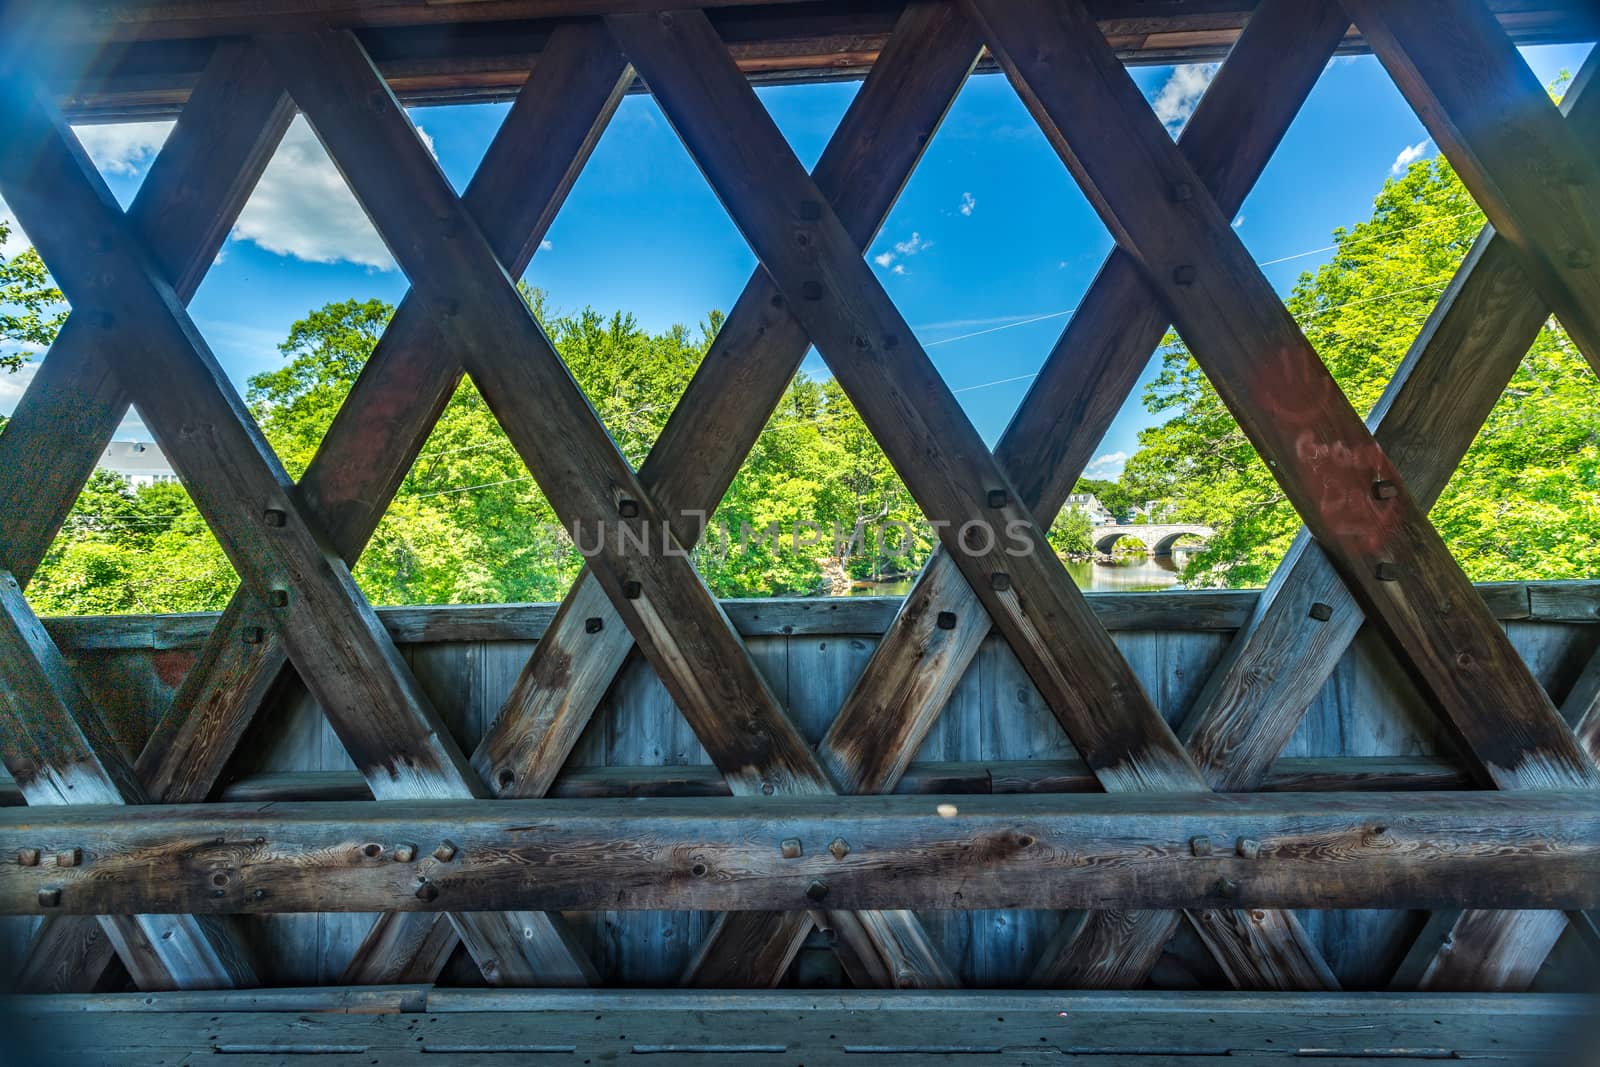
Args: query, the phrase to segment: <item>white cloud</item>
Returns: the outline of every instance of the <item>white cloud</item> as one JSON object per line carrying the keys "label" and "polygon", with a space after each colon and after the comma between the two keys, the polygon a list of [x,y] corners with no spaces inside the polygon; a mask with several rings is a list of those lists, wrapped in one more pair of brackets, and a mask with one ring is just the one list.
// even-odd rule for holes
{"label": "white cloud", "polygon": [[1411,164],[1424,156],[1431,146],[1432,141],[1426,138],[1416,144],[1407,146],[1400,151],[1391,167],[1391,174],[1398,175],[1403,174]]}
{"label": "white cloud", "polygon": [[1085,476],[1093,478],[1112,478],[1120,476],[1129,457],[1128,453],[1119,450],[1098,456],[1086,467]]}
{"label": "white cloud", "polygon": [[970,192],[963,192],[959,210],[962,215],[970,217],[975,209],[976,201]]}
{"label": "white cloud", "polygon": [[86,125],[74,127],[74,132],[94,163],[104,175],[134,175],[143,170],[159,151],[175,123],[167,121],[159,122]]}
{"label": "white cloud", "polygon": [[546,252],[553,250],[553,243],[547,239],[542,239],[539,245],[539,250]]}
{"label": "white cloud", "polygon": [[1170,132],[1176,134],[1188,120],[1219,68],[1219,64],[1192,64],[1174,67],[1170,76],[1151,102],[1155,113]]}
{"label": "white cloud", "polygon": [[903,256],[911,256],[931,246],[931,242],[926,242],[920,237],[920,233],[914,231],[909,239],[895,244],[894,248],[897,253]]}
{"label": "white cloud", "polygon": [[[900,257],[911,257],[932,246],[932,242],[923,240],[918,232],[914,231],[908,239],[895,243],[892,251],[885,251],[872,257],[873,261],[881,267],[888,268]],[[891,273],[903,275],[907,272],[902,265],[896,265]]]}
{"label": "white cloud", "polygon": [[[392,257],[304,118],[297,116],[241,214],[232,236],[255,243],[267,251],[315,263],[351,262],[381,270],[395,269]],[[433,152],[432,140],[419,126],[418,132],[429,151]]]}
{"label": "white cloud", "polygon": [[1232,225],[1233,228],[1240,228],[1244,223],[1246,218],[1244,214],[1241,213],[1233,220]]}
{"label": "white cloud", "polygon": [[893,274],[902,276],[907,273],[906,269],[903,264],[896,264],[892,269]]}

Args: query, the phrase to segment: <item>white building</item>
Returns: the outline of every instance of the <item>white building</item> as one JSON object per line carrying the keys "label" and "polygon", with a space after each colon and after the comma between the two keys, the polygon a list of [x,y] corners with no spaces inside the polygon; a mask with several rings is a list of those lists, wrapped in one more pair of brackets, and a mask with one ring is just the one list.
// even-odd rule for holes
{"label": "white building", "polygon": [[1084,493],[1069,494],[1066,505],[1086,513],[1089,517],[1092,525],[1099,526],[1117,523],[1116,517],[1100,503],[1094,494]]}
{"label": "white building", "polygon": [[153,443],[134,441],[113,441],[108,446],[97,465],[97,470],[110,471],[130,486],[136,488],[155,484],[178,481],[177,476],[159,447]]}

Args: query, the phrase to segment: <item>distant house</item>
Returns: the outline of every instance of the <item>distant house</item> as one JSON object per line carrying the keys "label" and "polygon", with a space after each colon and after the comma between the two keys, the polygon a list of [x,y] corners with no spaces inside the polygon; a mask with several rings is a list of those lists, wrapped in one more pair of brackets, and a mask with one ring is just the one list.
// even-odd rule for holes
{"label": "distant house", "polygon": [[95,468],[115,474],[131,487],[136,488],[157,484],[178,481],[177,476],[159,447],[153,443],[134,441],[112,441]]}
{"label": "distant house", "polygon": [[1116,517],[1100,503],[1095,495],[1090,493],[1075,493],[1068,496],[1066,506],[1074,508],[1087,514],[1093,526],[1099,526],[1117,523]]}

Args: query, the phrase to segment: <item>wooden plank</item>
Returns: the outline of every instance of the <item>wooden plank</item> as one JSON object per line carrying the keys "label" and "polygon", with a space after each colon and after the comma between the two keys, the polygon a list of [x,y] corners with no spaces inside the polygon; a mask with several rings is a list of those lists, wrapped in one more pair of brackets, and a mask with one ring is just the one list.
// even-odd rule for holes
{"label": "wooden plank", "polygon": [[[218,1001],[156,999],[143,1005],[121,997],[11,998],[0,1005],[17,1020],[23,1040],[61,1047],[94,1063],[139,1047],[158,1057],[216,1048],[246,1065],[318,1048],[327,1062],[345,1062],[338,1048],[362,1048],[361,1062],[380,1061],[488,1063],[541,1047],[602,1063],[642,1055],[671,1065],[737,1057],[742,1062],[1005,1063],[1076,1055],[1115,1067],[1136,1063],[1190,1067],[1223,1055],[1248,1063],[1271,1063],[1312,1055],[1331,1065],[1374,1062],[1412,1064],[1459,1058],[1482,1062],[1541,1062],[1535,1054],[1566,1052],[1593,1006],[1589,998],[1548,994],[1511,997],[1369,994],[1278,999],[1205,992],[1124,994],[1112,999],[1095,994],[970,993],[942,998],[918,993],[794,992],[686,997],[677,991],[604,991],[562,996],[529,991],[425,989],[427,1012],[412,1005],[418,993],[402,987],[371,1003],[355,1000],[350,990],[263,991]],[[708,1033],[725,1044],[708,1046]]]}
{"label": "wooden plank", "polygon": [[[1446,791],[1471,788],[1471,775],[1457,760],[1435,756],[1405,756],[1341,757],[1282,757],[1258,788],[1264,792]],[[1085,763],[1076,759],[994,760],[915,762],[893,790],[899,795],[1054,793],[1096,792],[1101,788]],[[570,768],[561,775],[547,795],[554,798],[731,796],[725,778],[712,766],[617,766]],[[280,771],[249,774],[223,784],[216,793],[219,800],[239,803],[303,800],[370,800],[373,793],[356,771]],[[13,784],[0,784],[0,807],[21,805],[25,800]]]}
{"label": "wooden plank", "polygon": [[[1521,254],[1504,238],[1487,228],[1473,246],[1369,418],[1376,440],[1404,474],[1420,505],[1431,508],[1541,328],[1549,312],[1525,271]],[[1229,790],[1252,788],[1267,772],[1363,623],[1364,613],[1320,548],[1302,531],[1222,663],[1211,676],[1181,732],[1214,787]],[[1587,87],[1598,64],[1592,59],[1564,102],[1570,121],[1586,141],[1600,136],[1600,97],[1591,98]],[[1581,618],[1590,600],[1576,588],[1559,585],[1547,592],[1530,593],[1530,617]],[[1326,605],[1328,618],[1319,621],[1309,615],[1313,604]]]}
{"label": "wooden plank", "polygon": [[[271,914],[284,911],[648,909],[797,910],[825,902],[830,911],[893,908],[1451,907],[1588,909],[1600,904],[1600,809],[1591,793],[1479,791],[1453,794],[1303,794],[1119,793],[1021,797],[773,797],[754,807],[744,798],[359,802],[143,807],[136,818],[80,805],[5,809],[0,815],[4,838],[52,856],[68,847],[82,850],[76,865],[0,863],[0,914],[166,912]],[[395,859],[396,841],[417,845],[411,859]],[[842,859],[825,846],[837,837],[851,846]],[[1211,854],[1194,855],[1196,838],[1215,842]],[[456,846],[447,860],[433,854],[445,838]],[[39,891],[54,889],[61,899],[47,907]],[[1242,839],[1259,843],[1260,849],[1226,847]]]}
{"label": "wooden plank", "polygon": [[[1111,631],[1167,631],[1223,634],[1245,625],[1260,595],[1260,590],[1180,590],[1162,593],[1087,592],[1085,596],[1104,627]],[[883,634],[901,607],[902,597],[844,597],[834,598],[724,599],[723,609],[743,637]],[[490,604],[486,605],[428,605],[376,608],[379,618],[395,643],[538,641],[547,631],[557,604]],[[43,618],[47,631],[64,653],[98,649],[188,650],[202,647],[219,622],[218,612],[165,615],[67,616]],[[1474,583],[1477,590],[1499,620],[1588,623],[1600,620],[1600,582],[1576,580]]]}
{"label": "wooden plank", "polygon": [[[1229,225],[1133,85],[1073,0],[1057,2],[1033,18],[978,0],[989,41],[1029,107],[1122,245],[1138,260],[1220,393],[1362,606],[1380,626],[1485,768],[1522,769],[1554,788],[1600,784],[1600,775],[1560,723],[1552,705],[1461,573],[1391,461],[1366,430]],[[1179,183],[1191,186],[1192,199],[1177,202],[1169,194]],[[1040,39],[1060,45],[1046,59],[1037,52]],[[1374,486],[1391,482],[1397,496],[1380,496]],[[1527,736],[1540,738],[1536,749],[1521,743]]]}
{"label": "wooden plank", "polygon": [[1344,4],[1373,45],[1374,51],[1498,232],[1521,253],[1530,279],[1594,368],[1600,374],[1600,165],[1576,130],[1562,119],[1547,93],[1482,0],[1417,0],[1401,5],[1349,0]]}

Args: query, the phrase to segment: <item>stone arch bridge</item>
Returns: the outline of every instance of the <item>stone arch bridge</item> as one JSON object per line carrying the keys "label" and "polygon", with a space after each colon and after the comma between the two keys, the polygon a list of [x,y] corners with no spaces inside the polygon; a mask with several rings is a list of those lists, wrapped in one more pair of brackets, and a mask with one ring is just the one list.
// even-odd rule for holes
{"label": "stone arch bridge", "polygon": [[1159,556],[1170,555],[1179,538],[1189,537],[1207,540],[1214,534],[1214,528],[1198,524],[1171,524],[1153,523],[1128,525],[1118,524],[1098,526],[1093,530],[1094,548],[1098,553],[1109,554],[1119,539],[1126,537],[1141,541],[1149,554]]}

